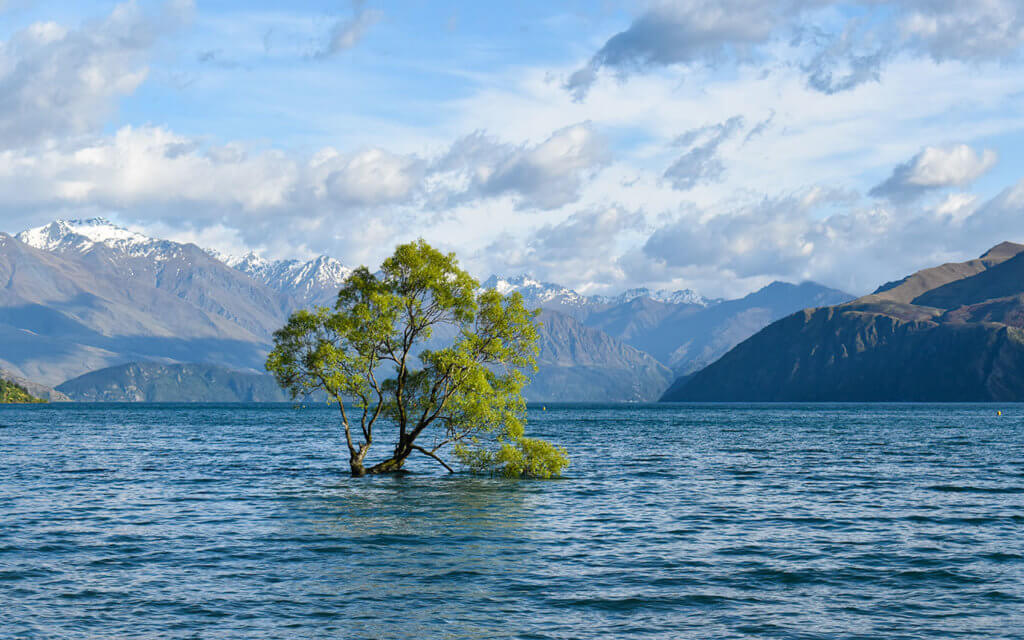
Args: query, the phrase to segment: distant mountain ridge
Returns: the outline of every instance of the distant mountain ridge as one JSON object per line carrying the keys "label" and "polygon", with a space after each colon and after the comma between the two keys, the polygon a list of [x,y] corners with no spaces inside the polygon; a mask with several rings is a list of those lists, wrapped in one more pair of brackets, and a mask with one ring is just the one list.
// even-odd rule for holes
{"label": "distant mountain ridge", "polygon": [[708,300],[695,291],[689,289],[672,291],[664,289],[652,290],[643,287],[628,289],[617,295],[584,295],[564,286],[538,280],[527,274],[522,274],[514,277],[491,276],[482,283],[481,287],[487,289],[495,289],[504,295],[513,292],[521,293],[527,303],[543,307],[553,307],[557,305],[565,307],[599,307],[623,304],[638,298],[645,298],[664,303],[704,306],[718,302],[718,300]]}
{"label": "distant mountain ridge", "polygon": [[157,256],[161,253],[175,251],[180,244],[171,241],[154,239],[118,226],[114,225],[104,218],[98,217],[87,219],[58,220],[46,225],[21,232],[15,236],[19,241],[43,251],[61,253],[72,252],[83,253],[101,244],[113,249],[135,257],[144,256]]}
{"label": "distant mountain ridge", "polygon": [[244,273],[274,290],[290,296],[303,306],[332,306],[339,291],[352,270],[336,259],[322,255],[308,261],[302,261],[294,259],[280,260],[270,260],[263,258],[252,252],[240,257],[221,254],[211,250],[209,253],[231,267]]}
{"label": "distant mountain ridge", "polygon": [[104,243],[61,243],[51,251],[39,250],[5,234],[0,235],[0,366],[19,376],[52,386],[81,373],[126,361],[154,359],[205,360],[237,368],[260,367],[272,331],[281,325],[290,302],[284,297],[215,260],[193,245],[171,244],[157,256],[112,248]]}
{"label": "distant mountain ridge", "polygon": [[737,344],[773,321],[800,309],[841,303],[853,299],[850,294],[812,282],[797,284],[775,282],[738,300],[708,299],[691,290],[652,292],[645,288],[631,289],[617,296],[584,296],[571,289],[525,276],[506,278],[492,276],[481,286],[507,293],[514,291],[521,293],[528,305],[568,315],[588,327],[600,330],[651,356],[678,374],[687,374],[706,366]]}
{"label": "distant mountain ridge", "polygon": [[525,394],[527,399],[533,401],[591,401],[595,402],[622,401],[640,402],[657,400],[663,390],[672,380],[671,371],[651,356],[620,341],[599,330],[588,327],[566,314],[548,310],[541,313],[539,368]]}
{"label": "distant mountain ridge", "polygon": [[[95,371],[137,362],[171,376],[166,366],[199,363],[243,374],[260,374],[274,332],[296,308],[332,304],[351,269],[338,260],[323,255],[310,260],[269,260],[253,253],[233,257],[190,244],[152,238],[100,219],[61,220],[11,236],[0,234],[0,366],[19,378],[53,386]],[[659,397],[676,373],[695,370],[780,315],[848,295],[816,285],[774,285],[738,301],[708,300],[692,290],[669,291],[634,288],[617,295],[585,296],[569,288],[522,275],[508,278],[493,276],[483,283],[505,293],[521,291],[528,305],[543,308],[549,322],[540,328],[542,369],[526,393],[536,400],[650,400]]]}
{"label": "distant mountain ridge", "polygon": [[677,380],[662,399],[671,401],[1024,401],[1024,244],[1001,243],[975,260],[932,267],[882,286],[872,294],[844,304],[802,311],[773,323],[694,375]]}

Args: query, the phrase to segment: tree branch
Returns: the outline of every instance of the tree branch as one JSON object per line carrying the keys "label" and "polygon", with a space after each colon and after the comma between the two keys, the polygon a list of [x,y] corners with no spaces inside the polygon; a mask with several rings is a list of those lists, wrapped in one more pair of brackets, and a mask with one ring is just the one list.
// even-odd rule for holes
{"label": "tree branch", "polygon": [[412,449],[420,452],[434,459],[447,469],[450,473],[454,473],[454,470],[438,456],[434,453],[418,445],[411,445]]}

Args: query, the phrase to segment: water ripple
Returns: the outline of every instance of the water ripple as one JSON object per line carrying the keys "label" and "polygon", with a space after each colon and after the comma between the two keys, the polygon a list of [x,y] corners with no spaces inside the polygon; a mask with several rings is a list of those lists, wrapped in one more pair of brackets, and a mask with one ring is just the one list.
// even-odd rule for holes
{"label": "water ripple", "polygon": [[333,412],[280,406],[56,405],[0,408],[0,636],[15,638],[440,638],[461,639],[520,638],[1024,638],[1024,407],[1010,406],[997,418],[990,407],[973,405],[555,406],[531,414],[531,431],[567,444],[574,460],[568,478],[547,483],[445,475],[421,460],[403,477],[348,479]]}

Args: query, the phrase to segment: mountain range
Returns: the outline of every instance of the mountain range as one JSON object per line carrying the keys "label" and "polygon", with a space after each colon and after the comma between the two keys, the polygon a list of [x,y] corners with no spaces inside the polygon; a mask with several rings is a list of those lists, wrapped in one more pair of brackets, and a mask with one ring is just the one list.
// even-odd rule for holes
{"label": "mountain range", "polygon": [[[18,379],[58,388],[73,399],[169,399],[169,389],[154,380],[161,376],[214,380],[211,367],[226,399],[245,399],[251,375],[260,375],[272,335],[294,310],[312,305],[330,305],[351,269],[328,255],[307,260],[266,260],[253,252],[236,258],[186,243],[152,238],[120,227],[100,218],[85,220],[61,220],[11,236],[0,233],[0,366]],[[739,300],[706,299],[692,290],[669,291],[632,289],[615,296],[590,296],[524,275],[507,278],[492,276],[482,286],[521,292],[529,305],[542,308],[540,371],[525,393],[530,401],[571,400],[643,401],[657,399],[676,376],[695,371],[774,320],[801,308],[846,302],[850,295],[812,283],[775,283]],[[102,370],[102,377],[74,380]],[[224,380],[232,374],[238,377],[234,386]],[[188,364],[189,370],[167,368]]]}
{"label": "mountain range", "polygon": [[600,331],[652,357],[677,375],[692,373],[717,359],[731,348],[773,321],[800,309],[838,304],[851,300],[853,295],[812,282],[793,284],[776,281],[757,291],[736,300],[708,299],[691,290],[650,292],[646,289],[632,289],[618,296],[585,296],[559,285],[540,282],[527,276],[505,279],[493,276],[482,285],[505,293],[520,291],[528,305],[544,309],[548,318],[553,314],[569,316],[583,326]]}
{"label": "mountain range", "polygon": [[1024,245],[1005,242],[992,248],[975,260],[932,267],[879,287],[874,293],[843,304],[799,311],[764,328],[710,365],[691,376],[678,379],[662,399],[672,401],[1024,401]]}

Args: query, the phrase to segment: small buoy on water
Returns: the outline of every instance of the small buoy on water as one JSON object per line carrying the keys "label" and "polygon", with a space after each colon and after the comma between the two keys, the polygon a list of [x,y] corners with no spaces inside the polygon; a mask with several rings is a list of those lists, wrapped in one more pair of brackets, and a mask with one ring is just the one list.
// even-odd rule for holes
{"label": "small buoy on water", "polygon": [[546,411],[546,406],[542,406],[542,411]]}
{"label": "small buoy on water", "polygon": [[997,416],[1001,416],[1002,414],[1001,410],[997,410],[996,414]]}

